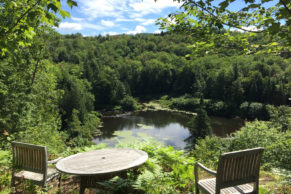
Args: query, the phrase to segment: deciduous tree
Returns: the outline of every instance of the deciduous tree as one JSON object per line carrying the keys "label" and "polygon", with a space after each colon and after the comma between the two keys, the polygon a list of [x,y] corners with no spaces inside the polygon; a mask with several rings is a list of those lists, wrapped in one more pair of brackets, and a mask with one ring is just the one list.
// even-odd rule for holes
{"label": "deciduous tree", "polygon": [[[160,19],[159,23],[162,29],[166,29],[172,31],[184,32],[195,38],[195,43],[193,44],[193,48],[196,54],[201,55],[207,53],[216,51],[216,42],[226,42],[228,47],[233,44],[240,44],[240,50],[244,50],[244,53],[258,52],[262,49],[269,52],[291,52],[291,4],[290,0],[245,0],[241,1],[235,0],[224,0],[219,2],[212,0],[172,0],[182,3],[181,7],[182,11],[171,14],[166,18]],[[274,41],[270,41],[268,45],[253,45],[248,43],[248,36],[255,36],[260,33],[265,33],[265,37],[269,37]],[[248,32],[246,33],[242,33],[240,38],[236,40],[229,32],[235,29],[241,31]],[[234,6],[239,2],[241,2],[239,10],[234,10]]]}

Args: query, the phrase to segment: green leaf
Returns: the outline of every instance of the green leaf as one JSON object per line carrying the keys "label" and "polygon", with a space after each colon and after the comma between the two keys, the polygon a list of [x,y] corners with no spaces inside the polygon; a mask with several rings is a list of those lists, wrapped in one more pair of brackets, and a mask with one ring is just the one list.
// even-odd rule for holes
{"label": "green leaf", "polygon": [[54,5],[58,8],[59,11],[61,8],[61,2],[59,1],[55,1]]}
{"label": "green leaf", "polygon": [[277,46],[278,44],[278,42],[274,42],[269,45],[271,46]]}
{"label": "green leaf", "polygon": [[63,18],[70,17],[70,13],[64,10],[60,10],[60,14]]}
{"label": "green leaf", "polygon": [[20,46],[24,47],[25,45],[26,44],[22,41],[20,41],[18,42],[19,46]]}
{"label": "green leaf", "polygon": [[51,3],[48,5],[48,9],[53,11],[56,12],[58,11],[58,7],[53,3]]}
{"label": "green leaf", "polygon": [[13,4],[14,7],[17,7],[17,4],[13,1],[10,3]]}
{"label": "green leaf", "polygon": [[67,0],[67,3],[70,8],[74,7],[72,6],[77,6],[77,2],[76,2],[72,0]]}
{"label": "green leaf", "polygon": [[269,32],[273,35],[279,32],[280,30],[280,23],[272,23],[272,25],[268,28]]}
{"label": "green leaf", "polygon": [[226,6],[227,8],[229,4],[228,0],[226,0],[224,1],[219,4],[220,8],[220,9],[225,10]]}

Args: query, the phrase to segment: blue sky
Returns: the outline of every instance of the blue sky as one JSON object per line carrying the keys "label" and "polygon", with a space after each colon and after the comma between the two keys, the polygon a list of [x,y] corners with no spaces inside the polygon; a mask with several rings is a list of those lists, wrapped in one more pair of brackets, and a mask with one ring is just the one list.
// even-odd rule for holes
{"label": "blue sky", "polygon": [[153,0],[77,0],[78,6],[71,9],[65,4],[63,8],[71,14],[71,18],[63,19],[56,30],[62,34],[82,33],[85,36],[106,35],[125,34],[148,33],[159,33],[159,27],[155,25],[155,20],[161,17],[164,17],[173,12],[179,10],[179,4],[170,0],[160,0],[156,2]]}
{"label": "blue sky", "polygon": [[[161,17],[165,17],[169,14],[178,11],[181,4],[177,3],[172,0],[159,0],[156,2],[153,0],[77,0],[78,6],[72,9],[67,6],[63,0],[63,9],[67,11],[71,14],[71,18],[63,19],[56,30],[62,34],[67,34],[80,33],[84,36],[93,36],[110,34],[108,35],[125,34],[150,33],[160,33],[159,26],[155,25],[156,20]],[[245,7],[244,0],[235,0],[228,8],[232,11],[237,11]],[[274,6],[278,0],[265,3],[266,7]],[[254,26],[250,27],[243,27],[247,29],[257,30]],[[213,4],[218,4],[223,0],[215,0]]]}

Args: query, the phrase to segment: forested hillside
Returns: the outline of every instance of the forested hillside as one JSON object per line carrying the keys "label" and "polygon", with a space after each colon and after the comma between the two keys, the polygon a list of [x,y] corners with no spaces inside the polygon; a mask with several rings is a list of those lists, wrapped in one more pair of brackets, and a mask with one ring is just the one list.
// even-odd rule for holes
{"label": "forested hillside", "polygon": [[[219,102],[226,103],[225,109],[232,109],[229,113],[223,113],[224,116],[233,116],[233,109],[237,109],[242,105],[247,107],[246,102],[258,102],[254,105],[262,106],[263,104],[286,105],[290,96],[291,82],[290,78],[291,70],[291,59],[271,54],[245,55],[239,55],[239,45],[227,45],[233,47],[233,50],[223,50],[224,45],[220,45],[220,54],[213,55],[207,54],[203,57],[184,57],[191,53],[190,42],[186,36],[177,34],[139,34],[134,36],[128,35],[87,37],[83,37],[79,34],[62,36],[55,33],[53,40],[49,42],[50,59],[61,67],[64,76],[61,81],[66,93],[66,103],[71,95],[75,100],[74,89],[68,86],[68,76],[73,75],[84,82],[88,83],[88,92],[94,95],[94,110],[109,109],[122,104],[124,99],[131,100],[127,96],[139,97],[159,95],[166,95],[179,96],[187,94],[193,97],[211,99],[213,103]],[[263,36],[250,41],[256,44],[264,42]],[[234,38],[242,33],[233,33]],[[89,96],[83,100],[90,100]],[[82,99],[77,101],[82,103]],[[75,86],[79,89],[83,88]]]}

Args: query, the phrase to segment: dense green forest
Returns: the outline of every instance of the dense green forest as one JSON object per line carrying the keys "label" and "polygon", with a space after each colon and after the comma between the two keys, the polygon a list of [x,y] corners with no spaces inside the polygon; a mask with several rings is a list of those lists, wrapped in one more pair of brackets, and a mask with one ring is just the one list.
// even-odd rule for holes
{"label": "dense green forest", "polygon": [[[130,187],[138,193],[181,193],[194,192],[193,164],[198,160],[215,169],[220,153],[261,146],[265,148],[262,164],[266,176],[273,176],[279,192],[286,193],[290,192],[291,128],[290,104],[291,92],[291,53],[288,46],[290,41],[284,30],[289,26],[279,25],[282,33],[274,30],[275,23],[270,22],[265,24],[270,32],[264,32],[254,35],[249,32],[228,31],[219,27],[214,29],[206,25],[207,33],[191,29],[191,34],[184,33],[186,24],[177,20],[178,28],[159,34],[147,34],[83,37],[81,34],[61,35],[52,28],[59,20],[55,15],[70,16],[60,8],[60,2],[56,0],[48,4],[46,0],[36,1],[4,1],[0,3],[1,17],[10,19],[0,21],[0,162],[0,188],[12,193],[10,183],[12,163],[11,141],[21,141],[48,146],[50,157],[67,156],[80,152],[103,148],[104,145],[93,145],[91,139],[100,134],[102,112],[111,111],[117,113],[141,109],[141,103],[154,100],[167,108],[190,111],[198,114],[190,123],[189,129],[193,136],[187,153],[166,147],[155,141],[146,139],[129,145],[117,145],[121,147],[131,147],[145,150],[151,158],[137,175],[131,172],[128,181],[120,178],[107,182],[107,186],[118,190]],[[227,138],[220,138],[211,135],[207,115],[230,117],[240,117],[249,121],[242,129],[232,134]],[[201,44],[198,40],[210,38],[210,43],[200,47],[193,47],[193,43]],[[67,0],[68,5],[72,7],[76,5],[75,1]],[[262,188],[262,193],[274,190]],[[204,125],[206,132],[196,126]],[[273,46],[269,50],[265,50],[266,45]],[[285,11],[279,19],[285,19]],[[36,7],[37,11],[29,12]],[[26,12],[22,10],[25,4]]]}
{"label": "dense green forest", "polygon": [[[265,104],[277,105],[287,105],[291,87],[290,77],[291,71],[291,58],[272,55],[236,55],[235,51],[240,49],[233,47],[233,51],[225,50],[218,55],[212,55],[201,57],[184,57],[192,51],[187,46],[190,42],[184,35],[174,34],[163,34],[159,35],[147,34],[140,34],[135,36],[125,35],[111,36],[83,37],[79,34],[62,36],[55,33],[53,40],[49,42],[49,59],[60,66],[63,76],[61,80],[61,89],[65,90],[64,103],[61,103],[61,108],[66,113],[63,117],[63,121],[71,117],[73,108],[79,110],[81,120],[87,109],[94,108],[91,106],[83,107],[87,104],[94,103],[95,110],[106,109],[120,109],[129,110],[133,109],[134,100],[131,96],[142,100],[156,96],[168,95],[176,97],[186,95],[185,99],[173,100],[172,107],[196,112],[195,99],[203,96],[207,101],[207,114],[231,117],[238,116],[250,119],[269,119]],[[74,76],[82,81],[73,83],[88,83],[87,88],[88,93],[83,92],[83,96],[76,96],[77,90],[85,87],[81,86],[73,86],[68,76]],[[263,40],[263,36],[251,41],[256,43]],[[240,33],[234,33],[233,36],[240,36]],[[93,94],[94,102],[91,97]]]}

